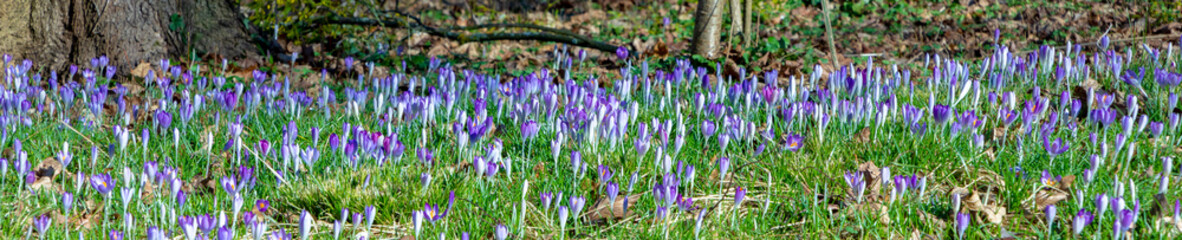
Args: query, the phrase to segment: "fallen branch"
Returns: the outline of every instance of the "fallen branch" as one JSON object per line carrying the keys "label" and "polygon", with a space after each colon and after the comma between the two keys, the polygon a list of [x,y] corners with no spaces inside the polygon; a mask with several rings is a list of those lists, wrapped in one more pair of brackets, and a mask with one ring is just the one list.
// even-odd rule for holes
{"label": "fallen branch", "polygon": [[[617,50],[618,46],[594,40],[586,36],[576,34],[568,30],[557,29],[531,24],[517,24],[511,23],[489,24],[455,28],[435,28],[418,23],[409,23],[400,19],[385,20],[370,18],[329,16],[311,20],[304,25],[311,27],[322,25],[346,25],[369,26],[398,27],[406,27],[419,29],[430,35],[446,38],[460,43],[497,41],[504,40],[526,40],[562,43],[589,48],[611,53]],[[518,28],[534,30],[537,32],[508,32],[486,33],[472,33],[455,31],[470,31],[493,28]]]}

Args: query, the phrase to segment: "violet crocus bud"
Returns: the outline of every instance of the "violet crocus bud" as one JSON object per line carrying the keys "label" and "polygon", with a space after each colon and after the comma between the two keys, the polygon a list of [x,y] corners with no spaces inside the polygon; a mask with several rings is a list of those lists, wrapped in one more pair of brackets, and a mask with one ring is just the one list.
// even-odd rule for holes
{"label": "violet crocus bud", "polygon": [[73,206],[74,200],[74,195],[68,192],[63,193],[63,194],[61,198],[63,215],[69,217]]}
{"label": "violet crocus bud", "polygon": [[[1178,99],[1177,93],[1171,92],[1168,96],[1167,100],[1168,104],[1168,108],[1165,110],[1170,111],[1171,111],[1175,109],[1177,105]],[[1174,75],[1177,76],[1179,75]]]}
{"label": "violet crocus bud", "polygon": [[228,228],[224,226],[219,229],[217,234],[218,238],[216,239],[221,240],[231,240],[235,237],[233,231]]}
{"label": "violet crocus bud", "polygon": [[340,238],[340,234],[342,230],[342,224],[340,220],[336,220],[333,224],[333,232],[334,240],[339,240]]}
{"label": "violet crocus bud", "polygon": [[299,223],[299,229],[302,240],[306,240],[309,239],[312,221],[314,221],[312,217],[307,210],[303,210],[300,216]]}
{"label": "violet crocus bud", "polygon": [[365,215],[366,224],[366,228],[371,228],[374,220],[376,216],[376,209],[371,205],[366,207],[364,211]]}
{"label": "violet crocus bud", "polygon": [[1160,137],[1164,127],[1164,124],[1160,122],[1153,122],[1149,123],[1149,127],[1151,136],[1155,138]]}
{"label": "violet crocus bud", "polygon": [[1168,189],[1169,181],[1169,176],[1172,172],[1172,157],[1162,157],[1162,170],[1159,182],[1159,194],[1165,194]]}
{"label": "violet crocus bud", "polygon": [[1179,115],[1176,113],[1171,113],[1169,116],[1168,121],[1169,119],[1168,123],[1170,131],[1176,131],[1179,123]]}
{"label": "violet crocus bud", "polygon": [[502,224],[497,224],[495,227],[495,231],[494,235],[495,239],[500,240],[504,240],[508,238],[509,232],[508,227]]}
{"label": "violet crocus bud", "polygon": [[424,218],[424,216],[423,212],[419,211],[413,211],[412,216],[412,220],[414,228],[415,236],[420,236],[421,231],[422,227],[422,223]]}
{"label": "violet crocus bud", "polygon": [[1143,132],[1145,129],[1147,125],[1148,121],[1148,116],[1143,114],[1138,117],[1137,122],[1137,126],[1138,132]]}
{"label": "violet crocus bud", "polygon": [[968,227],[970,222],[970,218],[968,214],[958,212],[955,218],[957,235],[959,239],[964,239],[964,232]]}
{"label": "violet crocus bud", "polygon": [[1102,36],[1098,44],[1102,50],[1106,50],[1109,45],[1109,38],[1106,34]]}
{"label": "violet crocus bud", "polygon": [[1109,204],[1109,199],[1105,193],[1100,193],[1096,198],[1095,202],[1096,214],[1097,216],[1101,216],[1107,211]]}
{"label": "violet crocus bud", "polygon": [[[562,206],[558,207],[558,215],[560,226],[561,228],[565,228],[566,223],[569,216],[569,208],[566,206]],[[558,197],[561,198],[561,196]]]}
{"label": "violet crocus bud", "polygon": [[1057,209],[1055,205],[1048,205],[1044,210],[1045,215],[1047,220],[1048,230],[1049,232],[1053,227],[1054,221],[1057,215]]}
{"label": "violet crocus bud", "polygon": [[337,151],[340,143],[340,140],[337,134],[334,133],[329,136],[329,144],[331,151]]}

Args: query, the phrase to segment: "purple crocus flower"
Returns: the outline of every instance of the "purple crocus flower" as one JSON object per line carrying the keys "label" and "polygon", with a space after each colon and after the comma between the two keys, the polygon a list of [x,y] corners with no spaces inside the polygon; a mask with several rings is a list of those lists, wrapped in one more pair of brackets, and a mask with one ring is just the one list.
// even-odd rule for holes
{"label": "purple crocus flower", "polygon": [[[368,228],[372,227],[373,222],[376,216],[376,210],[374,206],[370,205],[364,209],[364,211],[366,224],[366,228]],[[342,210],[342,219],[347,213],[347,209]]]}
{"label": "purple crocus flower", "polygon": [[1163,123],[1154,121],[1154,122],[1149,123],[1149,127],[1151,136],[1154,138],[1156,138],[1160,136],[1163,130],[1164,125]]}
{"label": "purple crocus flower", "polygon": [[258,211],[262,213],[266,213],[268,209],[270,204],[268,200],[264,199],[257,199],[256,202],[255,206]]}
{"label": "purple crocus flower", "polygon": [[339,240],[341,232],[342,232],[342,224],[341,220],[336,220],[335,222],[334,220],[332,232],[334,237],[333,239],[335,240]]}
{"label": "purple crocus flower", "polygon": [[617,48],[616,53],[617,57],[622,60],[627,59],[629,55],[629,50],[623,46],[621,46]]}
{"label": "purple crocus flower", "polygon": [[730,138],[730,134],[729,134],[725,131],[718,134],[719,149],[725,152],[726,149],[729,144]]}
{"label": "purple crocus flower", "polygon": [[1124,75],[1120,79],[1127,84],[1131,85],[1135,87],[1141,87],[1141,82],[1145,75],[1145,71],[1144,67],[1140,67],[1139,72],[1135,74],[1133,70],[1130,69],[1125,71]]}
{"label": "purple crocus flower", "polygon": [[263,139],[258,141],[257,146],[258,151],[262,156],[263,157],[269,156],[269,154],[271,149],[271,145],[268,140]]}
{"label": "purple crocus flower", "polygon": [[1080,209],[1077,213],[1072,221],[1072,230],[1075,235],[1080,235],[1083,229],[1093,221],[1093,217],[1092,213],[1087,211],[1084,209]]}
{"label": "purple crocus flower", "polygon": [[533,120],[529,120],[522,124],[520,129],[522,137],[525,139],[532,139],[537,136],[540,127],[537,122]]}
{"label": "purple crocus flower", "polygon": [[237,181],[236,177],[232,174],[225,176],[221,179],[221,183],[224,190],[227,194],[228,195],[235,195],[239,190],[239,189],[237,185]]}
{"label": "purple crocus flower", "polygon": [[943,125],[948,122],[955,113],[949,106],[940,104],[933,106],[932,113],[933,121],[938,125]]}
{"label": "purple crocus flower", "polygon": [[745,188],[741,187],[737,187],[735,192],[734,199],[734,203],[736,207],[742,206],[741,205],[745,197],[747,191]]}
{"label": "purple crocus flower", "polygon": [[124,236],[123,233],[117,230],[111,230],[108,234],[108,239],[113,240],[122,240]]}
{"label": "purple crocus flower", "polygon": [[9,164],[10,164],[8,160],[3,158],[0,158],[0,178],[4,178],[7,174],[9,166]]}
{"label": "purple crocus flower", "polygon": [[234,238],[234,234],[232,230],[231,230],[225,226],[223,226],[218,230],[217,234],[218,240],[231,240]]}
{"label": "purple crocus flower", "polygon": [[308,211],[304,210],[301,214],[299,220],[299,229],[300,235],[302,240],[307,240],[310,235],[311,226],[313,219],[311,215],[310,215]]}
{"label": "purple crocus flower", "polygon": [[1105,193],[1100,193],[1096,198],[1095,202],[1096,214],[1097,216],[1101,216],[1106,212],[1108,208],[1110,199],[1107,197]]}
{"label": "purple crocus flower", "polygon": [[430,165],[433,161],[433,155],[432,151],[426,148],[419,148],[416,155],[423,164],[425,164]]}
{"label": "purple crocus flower", "polygon": [[583,209],[585,205],[585,198],[582,197],[572,196],[568,198],[568,204],[570,207],[570,214],[572,215],[577,219]]}
{"label": "purple crocus flower", "polygon": [[554,198],[552,193],[547,191],[548,192],[544,192],[540,193],[540,199],[542,203],[544,212],[550,208]]}
{"label": "purple crocus flower", "polygon": [[866,184],[862,176],[861,172],[855,171],[853,172],[848,172],[844,174],[844,178],[847,184],[855,195],[858,202],[861,202],[862,197],[866,186]]}
{"label": "purple crocus flower", "polygon": [[785,145],[784,149],[794,152],[798,151],[803,147],[804,137],[801,135],[792,133],[787,136]]}
{"label": "purple crocus flower", "polygon": [[74,195],[68,192],[64,192],[61,198],[63,214],[64,215],[68,217],[73,206],[74,200]]}
{"label": "purple crocus flower", "polygon": [[1174,208],[1173,207],[1174,213],[1173,218],[1176,219],[1182,218],[1182,200],[1176,200],[1176,202]]}
{"label": "purple crocus flower", "polygon": [[638,128],[638,135],[634,142],[634,146],[638,155],[643,157],[646,154],[650,144],[649,142],[651,137],[648,131],[647,123],[641,122]]}
{"label": "purple crocus flower", "polygon": [[703,120],[700,125],[701,131],[704,137],[712,137],[716,130],[715,124],[712,121],[708,120]]}
{"label": "purple crocus flower", "polygon": [[216,225],[216,221],[212,216],[208,214],[204,214],[196,217],[196,222],[198,227],[206,236],[210,236],[210,233],[215,229]]}
{"label": "purple crocus flower", "polygon": [[502,224],[498,224],[495,226],[495,230],[494,237],[498,240],[504,240],[508,238],[509,232],[507,226],[506,226]]}
{"label": "purple crocus flower", "polygon": [[959,239],[964,239],[964,234],[970,223],[970,219],[969,215],[964,213],[958,212],[955,217],[956,227],[957,234]]}
{"label": "purple crocus flower", "polygon": [[98,191],[100,195],[107,195],[115,188],[114,183],[109,175],[105,174],[95,174],[90,177],[90,181],[93,188]]}
{"label": "purple crocus flower", "polygon": [[1057,209],[1055,205],[1049,205],[1044,209],[1044,213],[1046,217],[1048,227],[1048,231],[1050,231],[1053,227],[1054,221],[1057,215]]}
{"label": "purple crocus flower", "polygon": [[1017,118],[1019,114],[1017,114],[1013,111],[1005,109],[1001,109],[999,112],[999,117],[1000,115],[1001,119],[1005,126],[1010,126]]}
{"label": "purple crocus flower", "polygon": [[578,151],[572,151],[570,154],[570,161],[575,170],[575,172],[578,172],[578,166],[582,164],[582,160],[581,153]]}
{"label": "purple crocus flower", "polygon": [[190,216],[181,216],[177,222],[180,226],[187,239],[192,240],[197,239],[197,224],[194,218]]}
{"label": "purple crocus flower", "polygon": [[430,222],[433,223],[438,220],[442,219],[443,216],[437,205],[433,204],[424,204],[424,210],[420,211],[424,218]]}
{"label": "purple crocus flower", "polygon": [[363,220],[362,217],[361,213],[353,213],[352,217],[353,227],[355,229],[359,227]]}
{"label": "purple crocus flower", "polygon": [[613,175],[613,173],[608,166],[604,165],[599,165],[598,169],[599,175],[599,180],[601,183],[610,181],[610,180]]}
{"label": "purple crocus flower", "polygon": [[170,237],[165,235],[167,234],[162,230],[154,226],[149,226],[146,232],[147,238],[149,240],[166,240]]}
{"label": "purple crocus flower", "polygon": [[43,239],[53,220],[49,218],[47,214],[42,214],[41,216],[34,218],[34,223],[33,221],[34,226],[38,231],[40,237],[39,238]]}
{"label": "purple crocus flower", "polygon": [[290,240],[292,236],[288,233],[287,233],[285,229],[281,228],[278,229],[272,232],[270,240]]}
{"label": "purple crocus flower", "polygon": [[329,142],[330,150],[335,151],[337,151],[340,144],[340,140],[337,134],[335,133],[334,133],[329,136]]}
{"label": "purple crocus flower", "polygon": [[69,150],[69,144],[68,142],[64,142],[62,151],[57,152],[56,156],[59,161],[62,165],[63,168],[68,168],[70,162],[72,161],[73,157]]}
{"label": "purple crocus flower", "polygon": [[609,203],[614,203],[619,193],[619,185],[613,182],[608,182],[606,187],[606,191],[609,199]]}
{"label": "purple crocus flower", "polygon": [[1065,153],[1070,148],[1068,143],[1063,143],[1062,138],[1058,138],[1053,142],[1048,139],[1045,135],[1043,138],[1044,145],[1043,143],[1045,149],[1051,156],[1053,158],[1058,155]]}
{"label": "purple crocus flower", "polygon": [[1128,209],[1124,209],[1118,213],[1117,218],[1114,222],[1114,235],[1115,233],[1114,239],[1119,239],[1126,232],[1131,229],[1135,222],[1136,213],[1132,210]]}

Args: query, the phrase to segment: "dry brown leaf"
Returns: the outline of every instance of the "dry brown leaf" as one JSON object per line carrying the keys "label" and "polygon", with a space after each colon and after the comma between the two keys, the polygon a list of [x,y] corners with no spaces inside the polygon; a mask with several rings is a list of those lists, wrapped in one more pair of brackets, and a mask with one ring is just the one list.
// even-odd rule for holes
{"label": "dry brown leaf", "polygon": [[569,22],[573,25],[586,25],[582,23],[584,23],[606,19],[607,17],[606,13],[602,10],[596,9],[592,9],[582,14],[576,15],[571,17]]}
{"label": "dry brown leaf", "polygon": [[186,193],[191,194],[202,194],[211,193],[218,187],[218,183],[212,178],[207,177],[203,176],[198,176],[191,181],[185,184],[182,188]]}
{"label": "dry brown leaf", "polygon": [[999,206],[989,206],[982,211],[984,219],[988,222],[994,224],[1001,224],[1004,219],[1006,215],[1006,208]]}
{"label": "dry brown leaf", "polygon": [[869,127],[867,127],[860,130],[854,135],[852,139],[855,143],[862,144],[869,142],[870,138],[870,132],[871,134]]}
{"label": "dry brown leaf", "polygon": [[963,207],[968,210],[973,211],[980,211],[985,210],[986,206],[981,197],[977,192],[972,192],[966,196],[962,196],[961,202]]}
{"label": "dry brown leaf", "polygon": [[42,160],[34,169],[34,173],[39,177],[45,177],[52,178],[62,172],[64,168],[63,164],[53,157],[49,157]]}
{"label": "dry brown leaf", "polygon": [[1047,206],[1056,204],[1068,198],[1067,192],[1057,189],[1048,188],[1044,188],[1036,193],[1035,200],[1036,209],[1040,211],[1046,208]]}
{"label": "dry brown leaf", "polygon": [[43,190],[47,190],[55,192],[60,192],[63,190],[49,177],[39,177],[29,186],[32,190],[36,192],[40,192]]}
{"label": "dry brown leaf", "polygon": [[[588,216],[590,221],[595,222],[610,219],[621,219],[625,218],[633,212],[632,210],[642,194],[635,194],[628,196],[619,196],[611,203],[610,210],[608,204],[608,199],[605,197],[600,199],[596,202]],[[625,201],[627,201],[628,209],[626,213],[624,207]]]}
{"label": "dry brown leaf", "polygon": [[1065,190],[1067,190],[1071,189],[1076,178],[1076,176],[1072,175],[1065,175],[1067,176],[1062,176],[1060,180],[1057,184],[1057,188]]}
{"label": "dry brown leaf", "polygon": [[650,53],[652,57],[653,56],[656,57],[663,58],[668,56],[670,51],[668,45],[664,42],[666,41],[658,41]]}
{"label": "dry brown leaf", "polygon": [[131,75],[140,78],[145,78],[148,74],[148,72],[153,70],[150,63],[145,62],[141,62],[132,70],[131,71]]}
{"label": "dry brown leaf", "polygon": [[863,199],[867,201],[873,200],[874,196],[880,196],[879,192],[881,188],[882,180],[881,173],[881,169],[872,162],[870,160],[859,165],[858,170],[862,173],[864,180],[866,184],[866,188]]}

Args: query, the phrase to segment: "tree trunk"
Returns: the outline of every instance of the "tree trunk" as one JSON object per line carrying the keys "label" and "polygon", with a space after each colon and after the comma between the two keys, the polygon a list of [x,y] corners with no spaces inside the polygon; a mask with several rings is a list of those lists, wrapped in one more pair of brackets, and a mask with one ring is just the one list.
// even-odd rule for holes
{"label": "tree trunk", "polygon": [[0,6],[6,11],[0,11],[0,53],[12,54],[13,59],[30,59],[39,66],[61,71],[71,65],[88,66],[89,60],[106,54],[119,74],[124,75],[141,62],[155,63],[161,59],[187,57],[190,49],[201,55],[211,55],[231,59],[256,58],[243,18],[231,0],[2,0]]}
{"label": "tree trunk", "polygon": [[742,25],[743,7],[743,0],[730,0],[730,4],[727,6],[730,8],[731,16],[730,15],[731,22],[731,26],[729,34],[732,36],[738,34],[744,30]]}
{"label": "tree trunk", "polygon": [[743,24],[745,30],[743,34],[743,38],[744,48],[752,44],[751,41],[752,36],[758,33],[752,24],[753,6],[754,0],[745,0],[744,3],[744,11]]}
{"label": "tree trunk", "polygon": [[719,42],[721,35],[722,16],[724,0],[699,0],[695,15],[695,23],[693,41],[692,45],[693,53],[711,59],[717,58],[716,52],[719,47]]}

